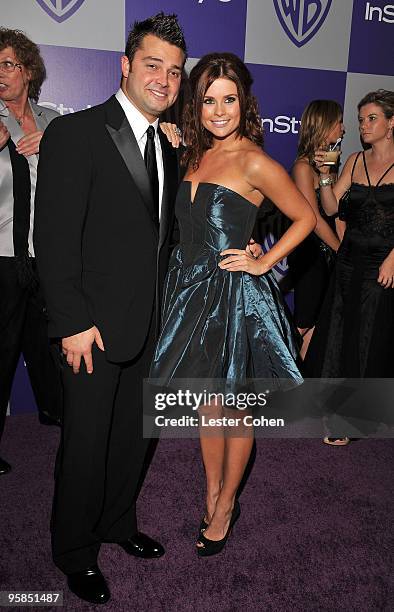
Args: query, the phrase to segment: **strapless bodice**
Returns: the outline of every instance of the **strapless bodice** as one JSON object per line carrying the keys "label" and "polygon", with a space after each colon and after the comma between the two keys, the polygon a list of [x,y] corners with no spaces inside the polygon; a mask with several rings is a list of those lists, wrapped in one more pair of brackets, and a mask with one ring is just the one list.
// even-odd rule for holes
{"label": "strapless bodice", "polygon": [[192,182],[185,181],[180,184],[175,208],[180,230],[180,244],[195,245],[200,245],[217,252],[230,248],[244,249],[248,243],[255,223],[258,208],[244,197],[227,187],[212,183],[199,182],[193,203],[191,199]]}

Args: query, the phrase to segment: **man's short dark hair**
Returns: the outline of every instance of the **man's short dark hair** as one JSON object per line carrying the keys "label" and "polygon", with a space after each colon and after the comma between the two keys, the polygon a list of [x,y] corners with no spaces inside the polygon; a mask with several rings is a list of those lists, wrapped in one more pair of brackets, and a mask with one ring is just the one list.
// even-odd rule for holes
{"label": "man's short dark hair", "polygon": [[162,40],[167,42],[181,49],[185,55],[185,60],[187,56],[187,49],[183,31],[175,14],[165,14],[159,11],[159,13],[142,21],[136,21],[129,33],[126,45],[125,54],[131,64],[136,51],[140,46],[144,37],[149,34],[155,35]]}

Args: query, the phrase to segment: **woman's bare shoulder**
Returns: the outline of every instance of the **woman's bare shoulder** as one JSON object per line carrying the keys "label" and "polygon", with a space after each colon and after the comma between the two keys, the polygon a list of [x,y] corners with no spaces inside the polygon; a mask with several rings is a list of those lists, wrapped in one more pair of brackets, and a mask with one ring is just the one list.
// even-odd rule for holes
{"label": "woman's bare shoulder", "polygon": [[356,152],[351,153],[348,157],[346,161],[346,165],[347,164],[354,162],[357,157],[361,152],[360,151],[356,151]]}
{"label": "woman's bare shoulder", "polygon": [[300,158],[295,160],[292,169],[292,175],[302,177],[314,177],[314,172],[313,168],[309,162],[307,158]]}
{"label": "woman's bare shoulder", "polygon": [[342,172],[342,174],[351,172],[356,161],[358,156],[360,155],[360,151],[356,151],[349,155],[344,165]]}
{"label": "woman's bare shoulder", "polygon": [[283,167],[276,161],[258,147],[252,148],[246,151],[242,157],[242,164],[245,177],[252,179],[258,176],[263,177],[269,174],[273,174],[285,172]]}

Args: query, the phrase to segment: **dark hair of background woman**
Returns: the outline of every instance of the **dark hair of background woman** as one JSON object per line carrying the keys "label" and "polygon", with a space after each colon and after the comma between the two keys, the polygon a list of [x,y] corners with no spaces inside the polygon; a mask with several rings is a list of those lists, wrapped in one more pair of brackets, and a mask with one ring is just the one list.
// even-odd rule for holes
{"label": "dark hair of background woman", "polygon": [[301,124],[299,132],[297,159],[306,158],[312,166],[315,151],[325,144],[325,139],[331,130],[338,121],[342,121],[343,114],[343,110],[340,104],[333,100],[314,100],[308,104],[303,113],[301,119]]}
{"label": "dark hair of background woman", "polygon": [[231,53],[211,53],[203,57],[191,71],[189,78],[191,93],[191,99],[185,106],[183,127],[185,143],[187,148],[182,158],[182,163],[196,170],[205,151],[212,147],[213,137],[211,133],[203,127],[201,116],[205,94],[214,81],[220,78],[226,78],[236,83],[239,99],[241,116],[238,131],[239,137],[246,137],[259,146],[263,146],[263,131],[256,98],[252,95],[251,90],[253,79],[247,67],[237,56]]}
{"label": "dark hair of background woman", "polygon": [[40,53],[39,47],[33,42],[21,31],[4,28],[0,28],[0,50],[10,47],[12,48],[18,61],[30,72],[31,78],[28,91],[28,97],[36,102],[38,101],[42,85],[46,77],[46,72],[44,63]]}

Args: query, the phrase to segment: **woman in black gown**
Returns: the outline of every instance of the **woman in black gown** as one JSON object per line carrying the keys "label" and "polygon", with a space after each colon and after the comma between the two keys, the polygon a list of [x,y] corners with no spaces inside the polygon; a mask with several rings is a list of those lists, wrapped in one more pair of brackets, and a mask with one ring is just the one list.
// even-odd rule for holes
{"label": "woman in black gown", "polygon": [[[176,212],[180,228],[181,242],[172,255],[165,290],[161,332],[150,375],[169,385],[177,379],[203,379],[202,384],[223,381],[230,389],[242,388],[250,378],[271,379],[273,387],[280,386],[280,379],[290,379],[294,385],[302,381],[296,362],[298,350],[278,287],[270,270],[312,231],[316,222],[314,213],[282,167],[261,151],[262,130],[256,102],[251,93],[252,77],[243,62],[231,53],[207,55],[199,61],[190,74],[192,98],[185,111],[184,133],[187,146],[184,162],[188,170],[177,197]],[[201,524],[197,551],[201,557],[215,554],[221,550],[240,511],[235,497],[252,449],[253,433],[236,437],[216,428],[215,435],[200,435],[203,460],[207,477],[206,513]],[[254,227],[257,211],[266,195],[294,222],[268,253],[255,260],[245,249]],[[216,418],[226,410],[226,406],[208,405],[201,409]]]}
{"label": "woman in black gown", "polygon": [[[317,219],[316,229],[288,257],[288,263],[294,288],[294,320],[303,339],[300,355],[304,359],[329,283],[329,279],[334,259],[334,253],[340,248],[334,218],[327,216],[322,207],[320,201],[319,173],[313,159],[316,150],[338,142],[343,137],[343,112],[341,107],[335,100],[314,100],[308,104],[302,115],[299,136],[297,157],[293,165],[292,174],[294,182],[313,208]],[[336,172],[336,167],[332,167],[332,171]]]}
{"label": "woman in black gown", "polygon": [[[368,94],[358,104],[360,134],[366,149],[349,157],[337,182],[333,186],[327,176],[327,168],[323,164],[323,151],[316,151],[315,159],[320,172],[321,200],[327,214],[335,214],[338,209],[338,202],[347,193],[340,206],[339,215],[346,223],[346,231],[337,256],[336,266],[329,290],[305,360],[305,370],[308,376],[328,378],[394,378],[394,141],[393,137],[394,119],[394,91],[379,90]],[[348,438],[337,438],[337,444],[348,443]]]}

